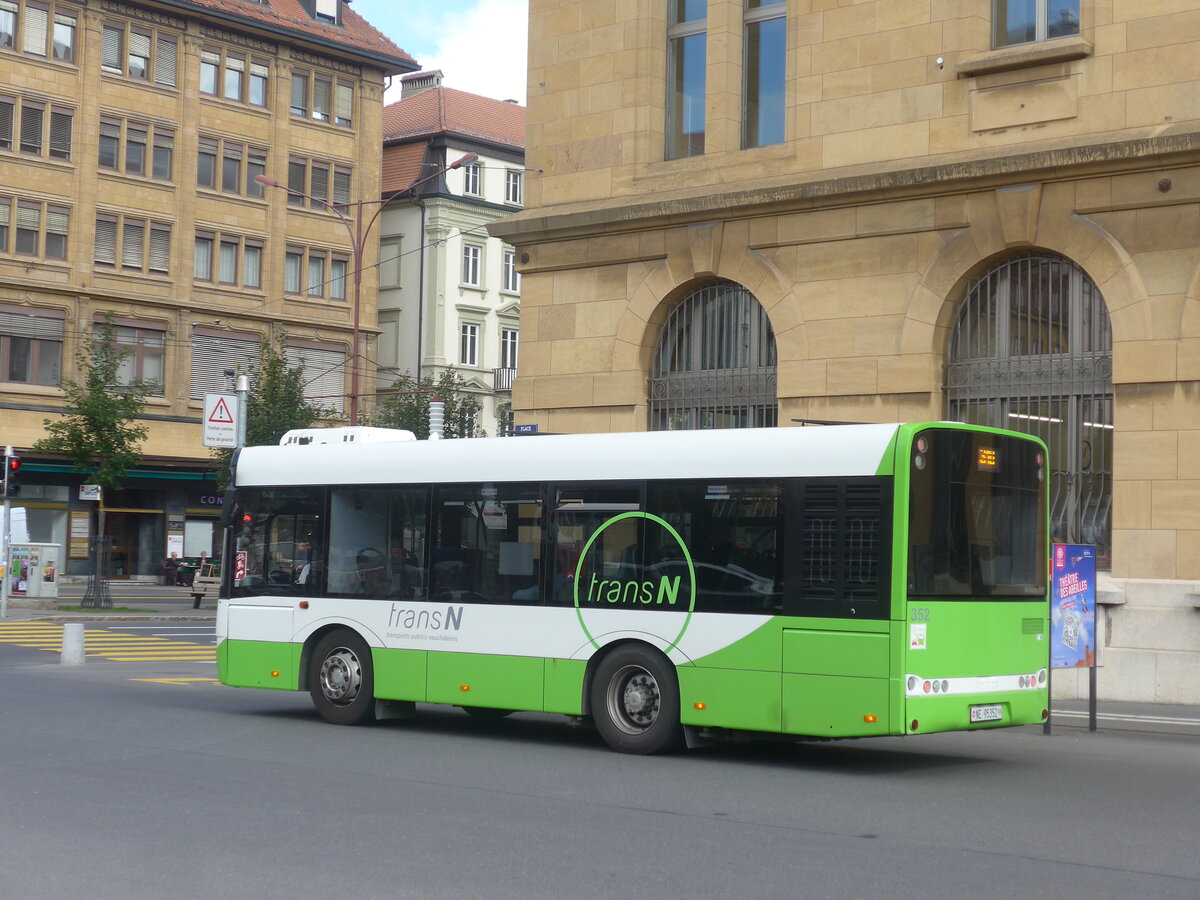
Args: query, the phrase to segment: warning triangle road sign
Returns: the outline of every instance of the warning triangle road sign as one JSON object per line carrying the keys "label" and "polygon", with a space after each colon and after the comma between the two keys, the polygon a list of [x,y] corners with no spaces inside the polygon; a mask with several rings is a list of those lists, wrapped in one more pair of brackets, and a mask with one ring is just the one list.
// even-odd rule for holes
{"label": "warning triangle road sign", "polygon": [[224,398],[220,398],[208,418],[208,422],[222,424],[234,424],[234,418],[227,405]]}

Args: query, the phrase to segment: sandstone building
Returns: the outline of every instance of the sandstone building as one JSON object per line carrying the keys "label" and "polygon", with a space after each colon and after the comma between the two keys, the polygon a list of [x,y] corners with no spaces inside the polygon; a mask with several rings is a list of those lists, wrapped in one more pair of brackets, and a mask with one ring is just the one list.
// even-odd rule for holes
{"label": "sandstone building", "polygon": [[[2,0],[0,10],[0,417],[4,440],[25,457],[22,498],[32,540],[60,543],[68,552],[68,573],[87,570],[87,504],[78,501],[79,478],[64,461],[34,459],[22,451],[43,435],[43,420],[62,411],[61,379],[75,375],[76,351],[92,339],[97,322],[111,314],[120,344],[131,351],[125,374],[157,383],[145,417],[150,433],[143,462],[116,495],[105,498],[116,576],[158,576],[166,549],[212,553],[217,503],[200,422],[204,392],[226,389],[225,369],[253,370],[263,341],[282,336],[289,359],[305,367],[313,397],[340,412],[356,353],[352,343],[355,315],[348,286],[353,264],[366,265],[360,326],[364,335],[375,327],[373,251],[359,262],[334,206],[379,196],[382,97],[387,77],[417,68],[415,61],[340,0],[101,2]],[[255,181],[261,174],[297,191],[293,196]]]}
{"label": "sandstone building", "polygon": [[[513,393],[516,420],[555,432],[954,418],[1035,431],[1052,446],[1054,538],[1097,545],[1102,561],[1099,689],[1109,698],[1200,703],[1200,249],[1200,9],[1185,0],[864,0],[619,0],[613,3],[531,0],[526,210],[492,229],[518,251],[523,277],[521,368]],[[1077,690],[1071,677],[1061,677],[1058,691]]]}

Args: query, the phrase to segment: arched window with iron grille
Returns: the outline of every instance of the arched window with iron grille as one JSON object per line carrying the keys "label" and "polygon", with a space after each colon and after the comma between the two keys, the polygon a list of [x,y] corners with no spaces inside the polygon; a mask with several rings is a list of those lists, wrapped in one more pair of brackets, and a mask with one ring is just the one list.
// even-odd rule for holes
{"label": "arched window with iron grille", "polygon": [[1098,562],[1110,566],[1113,423],[1112,344],[1109,316],[1100,290],[1077,264],[1059,255],[1039,250],[999,264],[971,283],[957,315],[946,361],[947,417],[952,420],[1007,428],[1040,436],[1049,446],[1052,537],[1055,541],[1096,545]]}
{"label": "arched window with iron grille", "polygon": [[660,335],[650,383],[650,429],[657,430],[730,428],[775,426],[777,422],[776,351],[774,334],[764,309],[747,289],[735,283],[722,280],[689,294],[672,310]]}

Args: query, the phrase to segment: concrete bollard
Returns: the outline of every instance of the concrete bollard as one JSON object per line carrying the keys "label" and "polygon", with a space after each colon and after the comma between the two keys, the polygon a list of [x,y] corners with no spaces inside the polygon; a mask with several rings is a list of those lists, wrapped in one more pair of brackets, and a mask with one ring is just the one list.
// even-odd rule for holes
{"label": "concrete bollard", "polygon": [[63,626],[62,647],[60,665],[82,665],[85,661],[85,644],[84,625],[80,623],[68,623]]}

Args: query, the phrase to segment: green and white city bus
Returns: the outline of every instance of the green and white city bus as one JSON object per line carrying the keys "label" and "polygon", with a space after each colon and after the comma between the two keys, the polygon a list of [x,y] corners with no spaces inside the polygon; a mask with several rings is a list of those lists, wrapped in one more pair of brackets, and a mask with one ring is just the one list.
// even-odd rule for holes
{"label": "green and white city bus", "polygon": [[608,745],[624,752],[653,753],[729,730],[820,739],[909,734],[1041,723],[1048,707],[1048,525],[1045,445],[1026,435],[950,422],[421,441],[335,431],[335,439],[290,436],[284,446],[244,448],[235,458],[233,487],[226,501],[227,553],[217,624],[219,674],[227,685],[310,691],[318,712],[331,723],[354,724],[410,710],[416,702],[457,705],[480,717],[530,710],[590,718]]}

